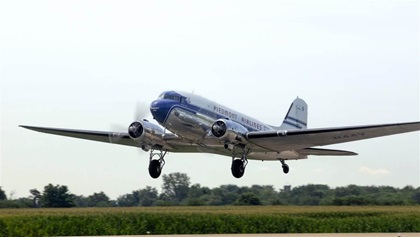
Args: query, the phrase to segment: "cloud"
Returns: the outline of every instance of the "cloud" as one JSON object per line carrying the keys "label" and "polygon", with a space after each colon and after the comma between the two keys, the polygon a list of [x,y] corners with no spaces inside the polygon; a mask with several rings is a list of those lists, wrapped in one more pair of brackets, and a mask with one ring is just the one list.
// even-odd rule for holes
{"label": "cloud", "polygon": [[373,169],[366,167],[360,167],[358,170],[359,172],[363,174],[375,176],[378,175],[389,175],[390,173],[391,172],[386,169]]}

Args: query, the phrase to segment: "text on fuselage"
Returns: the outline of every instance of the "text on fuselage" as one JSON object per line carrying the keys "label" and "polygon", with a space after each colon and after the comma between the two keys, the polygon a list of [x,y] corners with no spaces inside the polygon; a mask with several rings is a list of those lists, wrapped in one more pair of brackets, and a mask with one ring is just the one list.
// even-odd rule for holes
{"label": "text on fuselage", "polygon": [[232,112],[225,109],[221,108],[217,106],[214,106],[214,112],[216,112],[220,114],[224,115],[229,118],[233,120],[237,120],[238,115],[236,113],[232,113]]}
{"label": "text on fuselage", "polygon": [[241,119],[241,123],[245,124],[249,126],[258,130],[261,130],[263,126],[262,125],[258,123],[243,117]]}

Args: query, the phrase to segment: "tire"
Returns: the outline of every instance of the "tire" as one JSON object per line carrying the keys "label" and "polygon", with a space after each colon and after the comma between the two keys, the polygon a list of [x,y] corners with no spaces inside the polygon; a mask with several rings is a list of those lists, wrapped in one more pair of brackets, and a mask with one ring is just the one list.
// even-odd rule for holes
{"label": "tire", "polygon": [[234,160],[233,160],[231,168],[232,174],[235,178],[241,178],[244,174],[245,169],[243,165],[243,163],[241,159],[236,159]]}
{"label": "tire", "polygon": [[159,160],[151,160],[149,164],[149,168],[148,168],[150,176],[155,179],[159,177],[161,173],[161,165]]}
{"label": "tire", "polygon": [[289,166],[288,165],[284,165],[283,167],[282,165],[283,171],[286,175],[289,171]]}

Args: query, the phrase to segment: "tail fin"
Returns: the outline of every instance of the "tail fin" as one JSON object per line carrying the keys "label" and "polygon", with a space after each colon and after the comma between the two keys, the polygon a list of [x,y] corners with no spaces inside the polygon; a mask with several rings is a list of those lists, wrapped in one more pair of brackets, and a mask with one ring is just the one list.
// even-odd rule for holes
{"label": "tail fin", "polygon": [[308,107],[305,101],[299,98],[296,98],[291,105],[284,119],[282,124],[279,128],[279,130],[301,129],[306,129],[307,127],[307,121]]}

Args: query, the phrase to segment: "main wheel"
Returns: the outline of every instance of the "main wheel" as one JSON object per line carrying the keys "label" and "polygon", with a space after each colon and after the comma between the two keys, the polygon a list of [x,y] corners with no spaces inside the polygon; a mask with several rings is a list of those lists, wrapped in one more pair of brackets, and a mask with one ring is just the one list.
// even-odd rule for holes
{"label": "main wheel", "polygon": [[148,168],[150,176],[155,179],[159,177],[161,173],[161,165],[159,160],[151,160],[149,164],[149,168]]}
{"label": "main wheel", "polygon": [[286,175],[289,171],[289,166],[286,164],[282,166],[283,170],[283,171]]}
{"label": "main wheel", "polygon": [[236,159],[234,160],[233,160],[231,168],[232,174],[235,178],[241,178],[244,174],[245,168],[241,159]]}

